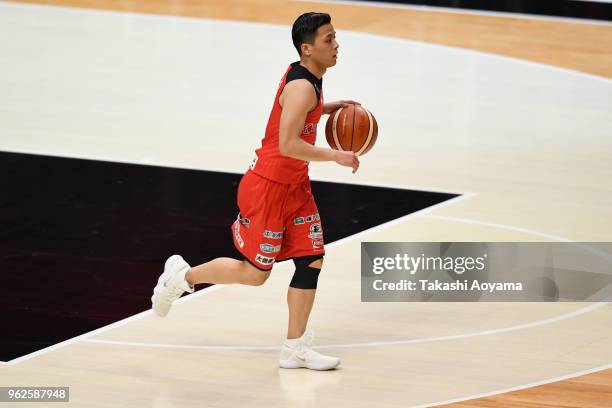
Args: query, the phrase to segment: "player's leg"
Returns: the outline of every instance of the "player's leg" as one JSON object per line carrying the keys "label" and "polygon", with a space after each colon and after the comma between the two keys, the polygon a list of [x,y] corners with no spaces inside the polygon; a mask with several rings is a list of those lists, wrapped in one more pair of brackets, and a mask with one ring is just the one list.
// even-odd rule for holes
{"label": "player's leg", "polygon": [[[296,339],[302,337],[306,330],[309,316],[313,306],[316,293],[316,288],[308,288],[294,287],[290,285],[287,294],[287,300],[289,312],[289,319],[288,324],[287,339]],[[322,267],[323,262],[322,257],[308,264],[308,267],[313,269],[312,273],[318,275]],[[292,285],[306,286],[303,284],[299,284],[292,281]],[[309,273],[306,269],[305,273]]]}
{"label": "player's leg", "polygon": [[317,207],[309,188],[304,188],[302,193],[307,195],[306,200],[297,193],[296,202],[305,203],[289,217],[290,222],[285,225],[286,231],[283,244],[284,249],[279,255],[279,259],[293,258],[295,265],[295,271],[288,290],[287,299],[289,314],[287,337],[281,349],[279,366],[283,368],[298,368],[302,367],[318,370],[328,370],[336,367],[341,363],[339,358],[321,354],[312,349],[313,342],[312,335],[306,332],[309,318],[315,299],[319,275],[323,264],[324,249],[323,244],[323,233]]}
{"label": "player's leg", "polygon": [[185,277],[188,283],[192,285],[201,283],[222,284],[233,284],[235,283],[256,286],[262,285],[268,278],[270,271],[265,271],[257,268],[246,261],[241,261],[231,258],[222,257],[191,268],[186,273]]}
{"label": "player's leg", "polygon": [[151,300],[156,314],[162,317],[167,315],[174,301],[185,292],[193,293],[195,284],[202,283],[231,284],[235,283],[256,286],[262,285],[268,278],[270,271],[266,271],[256,268],[248,262],[229,258],[218,258],[193,268],[179,255],[173,255],[165,263],[164,271],[158,280]]}
{"label": "player's leg", "polygon": [[294,260],[296,264],[296,272],[288,290],[289,322],[288,335],[281,349],[279,364],[280,368],[307,368],[317,370],[327,370],[336,368],[340,363],[340,358],[324,355],[313,350],[313,335],[306,332],[306,328],[315,297],[318,275],[322,265],[322,260],[319,256],[318,260],[312,261],[312,257],[302,257]]}

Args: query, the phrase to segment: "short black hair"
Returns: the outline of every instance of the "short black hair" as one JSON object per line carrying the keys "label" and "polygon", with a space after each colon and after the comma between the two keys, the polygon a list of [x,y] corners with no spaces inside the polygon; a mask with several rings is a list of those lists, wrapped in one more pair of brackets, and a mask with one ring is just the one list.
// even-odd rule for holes
{"label": "short black hair", "polygon": [[292,36],[293,44],[301,57],[301,44],[305,43],[312,44],[314,43],[315,35],[318,28],[323,25],[332,23],[330,15],[326,13],[308,12],[299,16],[294,23],[292,29]]}

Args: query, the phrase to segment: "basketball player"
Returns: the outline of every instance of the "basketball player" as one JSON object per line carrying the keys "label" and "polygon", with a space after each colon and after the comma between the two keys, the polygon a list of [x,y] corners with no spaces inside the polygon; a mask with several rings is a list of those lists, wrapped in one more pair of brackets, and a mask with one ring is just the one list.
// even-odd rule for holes
{"label": "basketball player", "polygon": [[240,212],[232,227],[234,244],[246,260],[219,258],[192,268],[180,255],[173,255],[166,262],[152,298],[153,308],[159,316],[166,316],[173,302],[185,292],[193,292],[195,284],[201,283],[261,285],[266,281],[275,262],[292,259],[295,265],[295,271],[288,290],[287,299],[289,314],[287,338],[282,347],[279,364],[282,368],[306,368],[318,370],[333,369],[341,363],[339,358],[324,355],[312,350],[312,336],[306,334],[306,327],[313,304],[324,253],[323,232],[316,204],[311,192],[307,165],[312,161],[333,161],[356,172],[360,162],[353,152],[344,152],[314,146],[317,125],[322,114],[328,114],[354,101],[341,101],[323,104],[322,78],[327,69],[335,65],[339,48],[330,16],[324,13],[305,13],[296,20],[292,28],[293,42],[300,56],[300,61],[290,64],[278,88],[264,138],[249,169],[240,181],[237,200]]}

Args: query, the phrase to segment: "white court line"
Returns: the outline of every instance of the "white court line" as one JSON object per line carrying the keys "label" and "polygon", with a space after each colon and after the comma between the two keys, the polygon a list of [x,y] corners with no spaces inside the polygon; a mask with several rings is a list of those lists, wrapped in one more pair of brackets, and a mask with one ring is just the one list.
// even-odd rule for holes
{"label": "white court line", "polygon": [[532,383],[524,384],[510,388],[500,389],[484,393],[442,401],[435,402],[411,407],[409,408],[425,408],[453,403],[496,395],[515,391],[538,386],[552,383],[590,374],[612,368],[612,363],[611,363],[589,369],[575,372],[561,376],[550,378]]}
{"label": "white court line", "polygon": [[566,238],[551,234],[535,231],[531,229],[524,228],[512,226],[504,224],[462,218],[446,216],[436,215],[427,215],[428,218],[437,219],[447,221],[459,222],[492,227],[525,233],[527,234],[540,236],[546,238],[557,241],[566,242],[574,242]]}
{"label": "white court line", "polygon": [[[86,341],[90,337],[124,325],[142,317],[152,314],[152,310],[148,310],[87,333],[83,334],[62,342],[6,362],[0,362],[0,365],[11,365],[16,364],[61,348],[79,341]],[[355,240],[365,234],[376,231],[401,222],[409,218],[419,215],[425,214],[435,209],[473,197],[475,193],[468,193],[461,196],[455,197],[437,204],[376,226],[345,238],[329,243],[326,247],[333,247],[349,241]],[[228,285],[217,284],[183,297],[176,301],[177,304],[193,299],[209,292],[223,288]]]}
{"label": "white court line", "polygon": [[[554,21],[594,25],[608,25],[612,24],[611,22],[604,20],[599,20],[586,18],[554,16],[497,11],[479,10],[466,9],[424,5],[417,5],[390,3],[374,1],[327,0],[291,0],[293,1],[311,3],[333,4],[368,7],[398,9],[443,13],[478,15],[519,19],[525,19],[549,21]],[[595,1],[593,0],[577,0],[580,1]]]}
{"label": "white court line", "polygon": [[[470,338],[510,332],[530,328],[536,327],[561,321],[585,314],[602,307],[608,305],[608,302],[598,302],[577,310],[558,316],[529,323],[496,329],[477,332],[454,335],[426,338],[391,341],[385,341],[343,344],[327,345],[317,345],[312,348],[321,349],[362,348],[386,346],[429,343]],[[279,350],[280,346],[229,346],[207,345],[188,345],[138,342],[119,341],[96,339],[85,339],[83,341],[101,344],[140,347],[153,347],[164,348],[218,350],[240,351],[241,350]]]}
{"label": "white court line", "polygon": [[532,235],[538,235],[553,240],[573,243],[574,246],[581,248],[598,256],[612,263],[612,255],[606,252],[602,251],[580,242],[574,242],[565,238],[555,235],[538,232],[530,229],[483,221],[459,218],[455,217],[432,215],[424,215],[428,218],[473,224],[478,225],[488,226],[525,233]]}

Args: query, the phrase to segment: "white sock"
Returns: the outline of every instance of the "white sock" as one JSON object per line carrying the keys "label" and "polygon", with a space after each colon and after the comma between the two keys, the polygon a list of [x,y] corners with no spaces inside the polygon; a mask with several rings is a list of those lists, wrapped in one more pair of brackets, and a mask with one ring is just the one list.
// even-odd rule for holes
{"label": "white sock", "polygon": [[300,348],[301,342],[304,336],[303,334],[302,337],[294,339],[287,339],[285,340],[285,344],[289,347],[293,349],[297,349]]}

